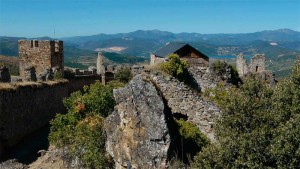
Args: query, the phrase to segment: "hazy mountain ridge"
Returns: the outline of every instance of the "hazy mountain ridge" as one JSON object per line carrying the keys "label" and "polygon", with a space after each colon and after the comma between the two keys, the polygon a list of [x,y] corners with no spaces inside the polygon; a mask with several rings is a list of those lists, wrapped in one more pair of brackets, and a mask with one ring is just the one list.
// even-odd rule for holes
{"label": "hazy mountain ridge", "polygon": [[[80,66],[85,67],[92,64],[97,56],[97,50],[118,49],[123,49],[115,52],[113,50],[105,53],[105,55],[112,64],[121,63],[131,63],[142,62],[148,59],[151,52],[153,52],[168,42],[175,41],[187,42],[202,52],[210,57],[217,56],[232,56],[241,53],[245,55],[251,56],[258,53],[264,53],[268,59],[272,60],[273,65],[268,65],[275,71],[290,71],[290,67],[297,55],[300,55],[300,32],[287,29],[279,29],[279,30],[237,34],[211,34],[189,33],[175,33],[157,30],[140,30],[128,33],[108,34],[101,34],[89,36],[81,36],[61,38],[64,42],[65,63],[70,63],[70,65],[76,65],[89,62],[88,63]],[[0,36],[0,54],[8,56],[18,56],[18,45],[17,40],[27,38],[21,37],[10,37]],[[30,39],[50,40],[50,37],[39,37]],[[137,56],[139,56],[145,57],[143,58]]]}
{"label": "hazy mountain ridge", "polygon": [[201,41],[206,42],[217,45],[239,45],[248,43],[256,40],[273,41],[300,41],[300,32],[295,31],[288,29],[278,29],[280,30],[265,31],[250,33],[223,34],[222,33],[218,34],[212,34],[190,33],[183,32],[181,33],[174,33],[165,31],[155,30],[139,30],[132,32],[127,33],[109,34],[102,34],[87,36],[72,37],[60,38],[63,40],[78,44],[79,43],[84,43],[88,41],[95,41],[111,39],[122,38],[128,38],[151,39],[160,40],[171,41],[169,40],[176,41]]}
{"label": "hazy mountain ridge", "polygon": [[[203,49],[205,54],[210,55],[218,55],[223,54],[218,52],[218,47],[229,47],[227,46],[241,47],[240,51],[243,52],[245,51],[241,50],[247,47],[244,47],[250,45],[256,41],[274,42],[279,44],[280,48],[287,48],[290,50],[300,50],[300,32],[295,31],[288,29],[278,29],[280,30],[268,31],[264,31],[252,33],[230,34],[216,34],[184,33],[174,33],[165,31],[155,30],[140,30],[132,32],[127,33],[111,34],[101,34],[89,36],[72,37],[60,38],[66,42],[76,44],[79,48],[93,50],[97,48],[105,48],[115,46],[121,47],[125,47],[127,49],[120,52],[124,54],[143,56],[148,57],[150,52],[152,52],[166,43],[172,41],[179,41],[188,42],[195,45],[195,47],[202,51]],[[209,51],[207,53],[204,51]]]}
{"label": "hazy mountain ridge", "polygon": [[[255,32],[256,33],[228,34],[216,34],[184,33],[174,33],[166,31],[154,30],[139,30],[127,33],[109,34],[100,34],[88,36],[80,36],[61,38],[59,39],[64,41],[66,51],[71,51],[66,53],[66,57],[77,57],[76,53],[81,53],[80,56],[84,53],[88,53],[99,48],[119,47],[123,47],[127,49],[118,52],[122,54],[148,57],[150,52],[154,51],[168,42],[173,41],[177,41],[188,42],[207,55],[221,55],[236,54],[236,51],[231,49],[239,48],[237,51],[252,54],[250,51],[258,51],[265,54],[264,47],[270,48],[270,43],[273,42],[278,45],[271,47],[277,51],[285,51],[290,54],[297,50],[300,51],[300,32],[295,31],[288,29],[279,29],[279,30]],[[18,55],[17,50],[17,39],[27,39],[23,37],[8,37],[0,36],[0,54],[7,55],[12,55],[14,56]],[[47,40],[52,39],[49,37],[40,37],[35,39]],[[220,52],[221,48],[226,49],[227,52]],[[256,45],[253,44],[260,42],[262,46]],[[255,48],[260,48],[259,50],[255,49],[248,49],[252,47]],[[273,54],[269,57],[274,57]],[[266,41],[264,43],[260,41]]]}

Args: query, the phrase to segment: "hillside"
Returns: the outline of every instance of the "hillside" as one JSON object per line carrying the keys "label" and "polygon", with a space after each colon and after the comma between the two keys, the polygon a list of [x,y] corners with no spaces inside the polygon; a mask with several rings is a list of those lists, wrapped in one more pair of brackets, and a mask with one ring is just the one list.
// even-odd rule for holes
{"label": "hillside", "polygon": [[0,55],[0,66],[3,65],[7,66],[8,67],[11,74],[12,75],[18,75],[19,73],[19,62],[17,57],[12,57],[4,56]]}
{"label": "hillside", "polygon": [[[189,33],[173,33],[165,31],[153,30],[145,30],[147,31],[140,30],[128,33],[110,34],[101,34],[89,36],[73,37],[62,38],[64,41],[78,45],[80,48],[89,49],[93,50],[97,48],[104,48],[112,46],[124,47],[127,49],[120,53],[125,53],[133,55],[146,56],[147,53],[152,52],[159,47],[170,41],[183,41],[193,43],[197,43],[202,42],[197,47],[201,50],[207,46],[207,44],[218,46],[243,46],[248,45],[256,41],[261,41],[282,43],[284,47],[295,50],[299,50],[300,42],[300,34],[299,32],[287,29],[278,29],[280,30],[268,31],[264,31],[252,33],[236,34],[211,34]],[[211,52],[205,54],[209,55],[216,53]],[[140,50],[145,49],[147,50]]]}
{"label": "hillside", "polygon": [[[128,33],[108,34],[102,34],[87,36],[82,36],[61,38],[64,42],[65,64],[70,67],[86,68],[95,64],[98,49],[105,52],[106,64],[118,64],[122,63],[129,64],[134,64],[147,61],[151,52],[153,52],[168,42],[175,41],[180,41],[189,43],[203,53],[213,58],[224,58],[228,57],[233,58],[240,53],[244,53],[247,57],[259,53],[264,53],[268,59],[273,63],[267,64],[267,68],[273,70],[277,74],[285,76],[290,70],[291,64],[300,53],[300,32],[287,29],[279,29],[279,30],[255,32],[254,33],[232,34],[211,34],[189,33],[175,33],[157,30],[140,30]],[[8,56],[18,56],[18,50],[17,39],[25,39],[21,37],[0,37],[0,54]],[[49,37],[39,37],[38,39],[52,39]]]}

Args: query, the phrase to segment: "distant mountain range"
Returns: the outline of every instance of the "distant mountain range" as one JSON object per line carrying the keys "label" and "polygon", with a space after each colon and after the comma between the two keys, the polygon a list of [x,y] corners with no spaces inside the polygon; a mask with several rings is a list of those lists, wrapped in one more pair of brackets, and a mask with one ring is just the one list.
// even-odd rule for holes
{"label": "distant mountain range", "polygon": [[[150,52],[154,51],[168,42],[176,41],[187,42],[191,44],[207,55],[233,55],[238,53],[236,52],[242,52],[246,54],[252,54],[256,52],[271,54],[271,57],[293,52],[296,51],[300,51],[300,32],[295,31],[288,29],[279,29],[279,30],[255,32],[256,33],[224,34],[211,34],[189,33],[175,33],[157,30],[140,30],[128,33],[108,34],[101,34],[89,36],[82,36],[59,38],[65,42],[66,54],[67,57],[76,57],[76,55],[81,55],[90,51],[101,50],[123,54],[127,55],[148,57]],[[0,54],[7,55],[18,55],[17,47],[16,43],[18,39],[26,39],[23,37],[10,37],[0,36]],[[36,39],[44,39],[42,40],[52,39],[49,37],[41,37]],[[270,52],[271,49],[277,52]]]}
{"label": "distant mountain range", "polygon": [[[59,39],[64,41],[64,50],[66,63],[72,63],[72,65],[78,65],[76,61],[81,61],[93,63],[97,55],[97,51],[101,50],[105,52],[105,56],[113,63],[131,63],[142,62],[148,59],[151,52],[153,52],[164,45],[168,42],[187,42],[202,52],[210,57],[221,56],[234,56],[240,53],[251,56],[258,53],[264,53],[268,59],[272,59],[273,63],[280,59],[280,63],[273,65],[272,69],[276,69],[285,60],[289,60],[291,64],[295,57],[300,54],[300,32],[295,31],[288,29],[280,29],[278,30],[269,30],[251,33],[225,34],[211,34],[189,33],[175,33],[157,30],[139,30],[127,33],[109,34],[101,34],[86,36],[65,37]],[[0,55],[13,56],[18,56],[18,47],[17,40],[27,38],[21,37],[12,37],[0,36]],[[52,39],[49,37],[31,38],[46,40]],[[291,66],[290,64],[286,64],[285,67]],[[286,69],[279,68],[283,71],[286,71]]]}
{"label": "distant mountain range", "polygon": [[213,55],[224,54],[218,52],[218,47],[238,46],[236,47],[247,46],[252,44],[261,43],[258,41],[263,41],[277,45],[278,47],[283,48],[287,48],[293,50],[300,50],[300,32],[295,31],[288,29],[279,29],[279,30],[255,32],[256,33],[230,34],[211,34],[189,33],[173,33],[165,31],[155,30],[140,30],[128,33],[108,34],[101,34],[89,36],[83,36],[60,38],[64,41],[78,46],[79,48],[84,49],[94,50],[98,48],[106,49],[113,47],[121,47],[126,48],[122,51],[118,51],[118,52],[131,55],[148,56],[150,52],[152,52],[163,45],[168,42],[175,41],[180,41],[189,43],[194,44],[194,46],[208,55]]}

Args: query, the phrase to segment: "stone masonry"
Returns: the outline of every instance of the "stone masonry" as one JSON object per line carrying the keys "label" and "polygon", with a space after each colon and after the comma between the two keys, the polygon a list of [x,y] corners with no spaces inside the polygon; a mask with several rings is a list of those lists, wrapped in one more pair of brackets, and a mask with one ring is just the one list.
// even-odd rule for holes
{"label": "stone masonry", "polygon": [[36,76],[36,77],[40,77],[46,70],[55,69],[61,72],[62,76],[63,75],[64,65],[63,42],[62,41],[54,40],[20,40],[18,41],[19,47],[19,63],[20,75],[22,79],[26,81],[27,80],[32,78],[27,77],[28,73],[27,74],[25,70],[34,69]]}
{"label": "stone masonry", "polygon": [[244,54],[240,54],[237,56],[236,65],[239,75],[243,75],[242,76],[249,73],[249,69],[247,63],[246,64],[246,60],[243,55]]}
{"label": "stone masonry", "polygon": [[153,83],[157,86],[162,94],[163,98],[167,100],[168,107],[170,107],[173,114],[178,113],[187,116],[187,120],[197,125],[200,131],[207,136],[210,140],[215,141],[215,138],[213,129],[214,121],[220,117],[221,112],[219,108],[211,102],[203,98],[196,92],[182,82],[179,81],[173,77],[168,75],[164,75],[158,72],[154,73],[151,73],[148,77],[151,81]]}
{"label": "stone masonry", "polygon": [[236,61],[236,65],[238,73],[239,73],[240,77],[242,77],[248,74],[249,73],[260,73],[260,74],[265,72],[265,61],[266,59],[264,54],[257,54],[251,58],[251,61],[249,65],[247,65],[246,60],[243,55],[244,54],[239,54],[237,57]]}
{"label": "stone masonry", "polygon": [[265,54],[256,54],[255,56],[251,58],[251,62],[249,66],[250,70],[250,72],[257,73],[261,73],[265,71],[265,63],[266,59],[264,55]]}
{"label": "stone masonry", "polygon": [[97,65],[97,73],[98,75],[102,75],[102,77],[105,73],[105,68],[103,58],[104,60],[103,55],[101,51],[99,52],[98,53],[97,62],[96,67]]}

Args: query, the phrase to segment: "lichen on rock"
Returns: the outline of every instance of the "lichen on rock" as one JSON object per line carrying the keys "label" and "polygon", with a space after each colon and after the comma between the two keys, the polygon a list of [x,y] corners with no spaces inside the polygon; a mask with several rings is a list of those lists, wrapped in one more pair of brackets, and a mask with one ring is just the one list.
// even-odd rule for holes
{"label": "lichen on rock", "polygon": [[106,149],[111,154],[115,161],[115,168],[122,168],[127,167],[136,168],[156,168],[165,168],[167,164],[167,154],[170,142],[170,139],[167,127],[164,111],[164,105],[162,99],[158,94],[153,84],[144,81],[140,75],[137,75],[125,88],[120,88],[114,91],[114,96],[117,104],[113,113],[107,118],[105,123],[107,135],[107,140]]}

